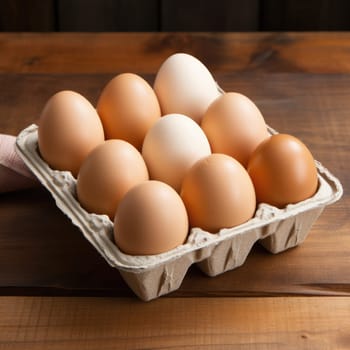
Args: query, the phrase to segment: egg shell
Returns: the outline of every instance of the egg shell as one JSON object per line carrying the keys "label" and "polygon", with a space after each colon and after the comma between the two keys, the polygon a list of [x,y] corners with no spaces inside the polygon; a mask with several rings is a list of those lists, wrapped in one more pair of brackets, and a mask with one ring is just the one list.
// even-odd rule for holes
{"label": "egg shell", "polygon": [[91,150],[104,141],[104,133],[102,125],[98,115],[96,111],[89,101],[79,93],[67,90],[58,92],[49,99],[45,105],[40,115],[38,135],[38,144],[41,155],[50,166],[54,169],[71,171],[74,176],[77,176],[80,167],[83,161]]}
{"label": "egg shell", "polygon": [[158,70],[154,84],[154,88],[161,106],[162,114],[168,114],[177,113],[187,115],[199,124],[206,110],[212,101],[220,95],[215,80],[209,71],[201,61],[191,55],[183,53],[176,53],[166,59]]}
{"label": "egg shell", "polygon": [[79,172],[77,182],[77,197],[81,205],[89,212],[100,214],[107,214],[112,221],[120,201],[126,193],[128,191],[137,184],[149,179],[147,168],[141,155],[134,146],[122,140],[107,140],[92,151],[84,161]]}
{"label": "egg shell", "polygon": [[115,242],[122,251],[128,254],[135,255],[152,255],[166,252],[177,247],[185,242],[189,229],[188,219],[186,209],[179,195],[174,189],[162,182],[158,181],[146,181],[132,188],[124,197],[121,201],[116,213],[114,224],[114,232]]}
{"label": "egg shell", "polygon": [[258,202],[260,203],[264,202],[280,208],[285,207],[286,205],[299,202],[308,198],[315,194],[318,184],[318,180],[317,171],[314,159],[308,148],[300,140],[293,136],[285,134],[275,134],[260,144],[251,157],[248,164],[248,172],[252,179],[254,184]]}
{"label": "egg shell", "polygon": [[256,198],[253,184],[245,168],[237,161],[232,157],[222,154],[213,154],[198,161],[194,165],[187,173],[184,178],[181,191],[181,197],[184,202],[188,212],[191,227],[198,227],[206,231],[214,233],[223,228],[233,227],[241,224],[247,221],[253,217],[256,205]]}
{"label": "egg shell", "polygon": [[142,150],[142,154],[148,167],[151,179],[162,181],[173,187],[176,191],[180,191],[182,180],[186,173],[195,162],[211,153],[210,145],[204,133],[197,123],[188,117],[180,114],[169,114],[157,121],[147,134],[145,138]]}
{"label": "egg shell", "polygon": [[269,136],[263,116],[255,104],[247,97],[239,93],[232,92],[228,92],[223,94],[219,97],[209,106],[202,119],[201,126],[205,133],[210,143],[213,152],[218,153],[223,153],[231,156],[238,160],[242,165],[246,167],[250,156],[258,145]]}
{"label": "egg shell", "polygon": [[101,118],[107,139],[122,139],[129,142],[139,150],[141,150],[142,145],[145,135],[151,126],[160,118],[161,114],[159,103],[154,91],[150,85],[141,76],[131,73],[123,73],[118,75],[110,81],[108,83],[103,90],[98,100],[97,106],[97,110]]}

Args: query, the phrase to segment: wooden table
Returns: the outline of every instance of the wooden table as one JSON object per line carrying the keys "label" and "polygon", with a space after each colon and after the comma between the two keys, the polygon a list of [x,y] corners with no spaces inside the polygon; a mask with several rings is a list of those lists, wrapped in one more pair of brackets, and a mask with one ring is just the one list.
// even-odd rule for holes
{"label": "wooden table", "polygon": [[341,180],[345,193],[340,202],[328,207],[314,225],[307,239],[301,246],[278,255],[272,255],[256,244],[243,266],[214,278],[207,277],[194,266],[190,268],[180,289],[168,295],[147,303],[139,301],[122,280],[118,272],[107,264],[81,234],[56,207],[50,195],[42,188],[0,195],[0,349],[113,349],[231,349],[233,344],[242,349],[348,349],[350,345],[350,195],[350,141],[350,33],[337,33],[185,34],[158,33],[136,34],[4,34],[0,35],[0,132],[16,134],[37,118],[46,100],[57,90],[66,89],[77,90],[95,103],[104,84],[117,73],[129,71],[141,74],[151,83],[161,62],[172,53],[182,51],[193,54],[204,62],[224,89],[244,93],[257,103],[269,124],[278,130],[300,137],[309,147],[315,156]]}

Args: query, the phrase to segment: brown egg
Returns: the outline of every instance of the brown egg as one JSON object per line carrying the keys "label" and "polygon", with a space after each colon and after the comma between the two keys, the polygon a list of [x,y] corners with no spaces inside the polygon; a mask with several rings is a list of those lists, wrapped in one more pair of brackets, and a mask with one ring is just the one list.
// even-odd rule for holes
{"label": "brown egg", "polygon": [[132,255],[150,255],[162,253],[170,250],[184,243],[187,237],[189,228],[187,215],[185,207],[180,197],[175,190],[168,185],[162,182],[153,180],[141,183],[130,190],[121,201],[115,216],[114,227],[115,242],[120,249],[125,253]]}
{"label": "brown egg", "polygon": [[99,98],[97,105],[97,110],[102,121],[105,133],[107,139],[122,139],[127,141],[133,145],[139,150],[141,149],[144,137],[149,128],[160,118],[161,114],[160,107],[156,96],[150,85],[142,78],[136,74],[128,73],[124,73],[117,76],[109,82],[103,90]]}
{"label": "brown egg", "polygon": [[291,135],[281,134],[275,134],[260,144],[251,157],[248,166],[248,172],[251,177],[255,187],[257,199],[259,203],[264,202],[275,206],[281,208],[291,203],[296,203],[310,197],[316,192],[318,184],[317,170],[315,164],[313,156],[305,145],[299,140]]}
{"label": "brown egg", "polygon": [[230,92],[222,95],[215,100],[209,107],[204,115],[201,125],[210,143],[213,153],[223,153],[231,156],[238,160],[242,165],[246,167],[250,156],[257,146],[261,142],[269,136],[265,122],[263,117],[256,105],[247,97],[238,93]]}
{"label": "brown egg", "polygon": [[230,156],[222,154],[213,154],[196,162],[186,175],[182,185],[181,196],[184,202],[188,212],[191,227],[199,227],[209,232],[217,232],[222,228],[229,228],[243,223],[252,218],[255,212],[256,201],[254,189],[252,182],[246,170],[240,163]]}
{"label": "brown egg", "polygon": [[77,176],[81,164],[91,150],[104,141],[104,134],[102,124],[96,111],[89,101],[79,94],[72,91],[61,91],[52,96],[47,102],[40,116],[38,134],[38,146],[42,157],[53,169],[71,171],[74,176]]}
{"label": "brown egg", "polygon": [[120,201],[128,190],[137,184],[149,179],[146,166],[142,157],[135,147],[123,140],[108,140],[94,149],[88,156],[83,163],[79,172],[77,182],[77,196],[80,204],[89,212],[108,215],[112,221]]}

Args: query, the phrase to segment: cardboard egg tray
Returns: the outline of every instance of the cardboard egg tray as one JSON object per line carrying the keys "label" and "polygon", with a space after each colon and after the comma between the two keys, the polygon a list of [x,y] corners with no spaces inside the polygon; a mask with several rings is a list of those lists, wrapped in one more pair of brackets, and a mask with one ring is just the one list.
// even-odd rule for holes
{"label": "cardboard egg tray", "polygon": [[[326,206],[338,200],[342,195],[343,190],[341,184],[327,169],[317,162],[319,184],[317,192],[313,197],[299,203],[290,205],[282,209],[265,204],[259,204],[254,218],[243,224],[234,228],[224,229],[214,235],[197,228],[192,228],[185,244],[165,253],[151,256],[133,256],[127,255],[120,251],[113,241],[113,222],[105,215],[97,215],[86,212],[80,205],[76,198],[76,180],[70,172],[53,170],[41,158],[38,151],[38,126],[33,124],[22,131],[17,139],[17,150],[25,163],[52,195],[57,205],[71,220],[73,224],[79,227],[84,236],[97,250],[111,266],[117,268],[126,282],[138,297],[146,301],[150,300],[171,292],[179,288],[190,265],[196,263],[201,270],[209,276],[214,276],[235,268],[243,264],[255,242],[259,241],[270,253],[278,253],[298,245],[304,241],[313,223],[318,217]],[[273,129],[269,128],[270,132],[274,133]]]}

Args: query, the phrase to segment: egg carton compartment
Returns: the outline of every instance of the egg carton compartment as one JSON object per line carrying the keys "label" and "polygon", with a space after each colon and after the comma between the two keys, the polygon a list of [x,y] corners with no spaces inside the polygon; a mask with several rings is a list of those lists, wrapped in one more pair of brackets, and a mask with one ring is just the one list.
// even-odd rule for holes
{"label": "egg carton compartment", "polygon": [[[77,201],[75,192],[76,180],[70,172],[53,170],[47,164],[40,156],[38,149],[38,125],[32,124],[18,135],[16,145],[19,154],[27,166],[52,195],[57,205],[81,231],[84,236],[97,250],[112,267],[117,268],[123,278],[129,286],[140,299],[147,301],[171,292],[179,288],[188,269],[194,262],[207,276],[214,276],[236,268],[244,263],[253,245],[258,241],[271,253],[279,253],[296,246],[304,241],[313,223],[318,217],[326,206],[336,201],[342,196],[343,190],[339,180],[330,173],[326,168],[316,161],[319,183],[318,189],[314,196],[296,204],[292,204],[281,209],[265,204],[259,205],[253,218],[244,224],[231,228],[225,228],[214,234],[202,230],[198,228],[192,228],[185,244],[165,253],[149,256],[132,256],[122,253],[115,244],[113,238],[113,222],[105,215],[97,215],[86,212]],[[273,133],[273,129],[268,129]]]}

